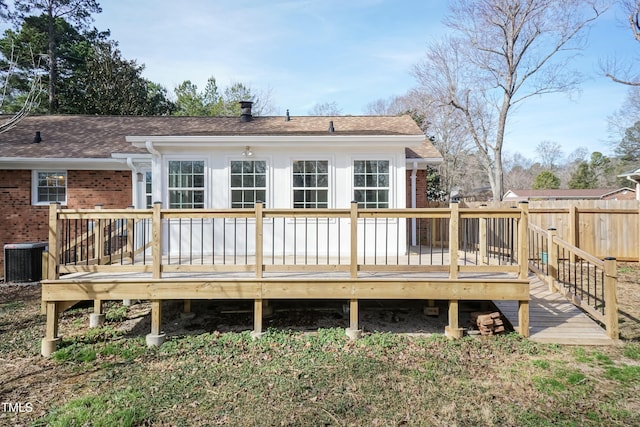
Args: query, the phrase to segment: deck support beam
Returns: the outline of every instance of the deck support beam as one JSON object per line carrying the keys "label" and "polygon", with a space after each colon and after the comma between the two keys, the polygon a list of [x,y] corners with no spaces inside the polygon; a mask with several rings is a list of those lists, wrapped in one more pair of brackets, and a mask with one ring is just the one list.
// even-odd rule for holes
{"label": "deck support beam", "polygon": [[459,300],[449,300],[448,305],[448,318],[449,324],[445,328],[445,335],[451,338],[462,338],[463,332],[462,328],[459,327]]}
{"label": "deck support beam", "polygon": [[148,347],[158,346],[162,344],[165,340],[166,336],[161,330],[162,312],[162,300],[152,300],[151,303],[152,307],[151,312],[151,333],[146,336],[146,343]]}
{"label": "deck support beam", "polygon": [[359,324],[358,315],[358,299],[350,299],[349,309],[350,325],[345,331],[346,335],[352,340],[356,340],[360,338],[362,334],[362,330],[359,327],[358,322]]}
{"label": "deck support beam", "polygon": [[523,338],[528,338],[530,334],[529,319],[529,301],[522,300],[518,302],[518,311],[519,333]]}
{"label": "deck support beam", "polygon": [[254,299],[254,328],[251,333],[251,337],[255,339],[262,337],[264,335],[263,328],[263,299]]}
{"label": "deck support beam", "polygon": [[89,315],[89,327],[94,328],[99,327],[103,325],[105,321],[104,306],[104,300],[94,300],[94,312]]}
{"label": "deck support beam", "polygon": [[58,335],[59,307],[57,302],[46,302],[46,312],[47,316],[46,323],[46,329],[45,336],[42,340],[41,345],[41,355],[48,358],[52,353],[56,351],[57,346],[61,339]]}

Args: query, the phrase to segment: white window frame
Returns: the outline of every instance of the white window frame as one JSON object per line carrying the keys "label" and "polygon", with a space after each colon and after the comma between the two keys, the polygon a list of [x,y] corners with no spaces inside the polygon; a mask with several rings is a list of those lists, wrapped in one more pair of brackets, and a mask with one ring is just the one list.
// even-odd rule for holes
{"label": "white window frame", "polygon": [[[68,170],[32,170],[32,193],[32,205],[41,206],[48,205],[52,203],[57,202],[63,205],[67,205],[68,195]],[[39,198],[39,173],[55,174],[60,175],[64,175],[64,189],[65,195],[64,200],[40,201]],[[56,188],[55,186],[50,188]]]}
{"label": "white window frame", "polygon": [[[191,207],[171,207],[171,198],[170,196],[172,191],[180,190],[193,191],[202,191],[203,195],[203,208],[207,208],[208,204],[208,164],[206,159],[189,157],[172,157],[165,160],[166,171],[165,175],[166,179],[166,208],[184,209],[188,209]],[[170,162],[203,162],[203,187],[170,187]],[[146,197],[145,202],[146,204]]]}
{"label": "white window frame", "polygon": [[[331,201],[331,190],[332,186],[331,177],[332,174],[331,169],[331,163],[329,159],[317,158],[296,158],[291,161],[291,184],[292,188],[291,199],[291,205],[293,208],[306,209],[318,208],[317,206],[313,207],[296,207],[295,192],[298,191],[316,191],[322,190],[326,191],[326,207],[319,207],[322,208],[330,208],[332,204]],[[306,187],[303,182],[303,186],[295,186],[295,180],[294,163],[297,162],[326,162],[327,166],[326,177],[327,181],[326,186],[314,186]],[[316,200],[315,205],[319,204]],[[316,172],[315,174],[316,178],[318,175]],[[303,177],[307,174],[303,173]],[[309,203],[305,201],[304,203]]]}
{"label": "white window frame", "polygon": [[[351,165],[352,171],[351,175],[352,183],[352,192],[353,200],[356,200],[356,191],[360,190],[365,191],[376,190],[374,191],[386,190],[387,194],[387,207],[380,207],[378,202],[376,202],[376,206],[367,206],[364,201],[358,203],[360,208],[367,208],[380,209],[393,208],[394,204],[392,200],[393,195],[392,191],[393,187],[393,179],[394,163],[391,159],[385,158],[353,158]],[[387,186],[383,187],[377,185],[373,186],[367,185],[367,183],[363,186],[356,185],[356,171],[355,162],[373,162],[379,162],[383,161],[388,163],[388,170],[387,175],[388,179]]]}
{"label": "white window frame", "polygon": [[[236,191],[248,191],[246,190],[254,191],[254,201],[252,206],[243,206],[245,208],[252,209],[255,205],[255,191],[260,190],[264,190],[264,200],[260,201],[264,204],[268,205],[270,177],[269,162],[266,158],[233,158],[228,160],[228,173],[227,175],[229,184],[228,188],[229,192],[229,207],[234,209],[233,192]],[[244,187],[245,186],[237,187],[233,187],[232,180],[233,182],[232,173],[232,162],[264,162],[265,166],[264,179],[265,177],[264,187],[260,186]],[[246,203],[243,200],[243,205]]]}

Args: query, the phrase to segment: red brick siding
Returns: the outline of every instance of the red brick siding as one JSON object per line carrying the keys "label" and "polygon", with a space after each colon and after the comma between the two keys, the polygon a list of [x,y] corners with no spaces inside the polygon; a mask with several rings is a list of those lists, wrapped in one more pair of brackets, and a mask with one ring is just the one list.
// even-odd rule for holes
{"label": "red brick siding", "polygon": [[[416,174],[416,208],[422,208],[429,207],[426,194],[427,186],[426,174],[426,170],[418,170]],[[408,170],[406,172],[406,207],[408,208],[412,207],[411,204],[412,197],[411,176],[412,171]]]}
{"label": "red brick siding", "polygon": [[[0,226],[0,275],[4,277],[4,245],[10,243],[16,243],[38,241],[46,241],[48,237],[48,206],[32,206],[31,201],[31,182],[32,172],[28,170],[0,170],[0,204],[2,211]],[[67,208],[90,208],[98,204],[103,204],[105,208],[124,208],[132,204],[131,171],[67,171]]]}

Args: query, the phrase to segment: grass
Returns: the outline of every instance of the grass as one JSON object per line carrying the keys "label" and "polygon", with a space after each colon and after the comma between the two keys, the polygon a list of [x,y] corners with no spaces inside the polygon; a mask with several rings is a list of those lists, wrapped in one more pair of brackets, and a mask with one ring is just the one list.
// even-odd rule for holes
{"label": "grass", "polygon": [[430,425],[487,426],[617,426],[640,425],[640,345],[635,341],[612,347],[582,347],[538,344],[514,335],[496,336],[489,339],[466,338],[452,341],[440,335],[417,337],[386,333],[367,333],[358,341],[348,341],[343,329],[320,329],[311,334],[270,328],[261,339],[253,340],[248,332],[215,332],[171,336],[161,347],[147,349],[143,335],[126,333],[121,326],[126,321],[140,316],[116,305],[107,306],[108,320],[102,328],[87,329],[89,307],[70,310],[61,317],[63,340],[50,360],[38,356],[44,320],[39,313],[39,303],[36,299],[19,304],[2,303],[0,314],[0,366],[0,395],[8,402],[32,403],[34,410],[28,413],[0,412],[0,425],[65,426],[134,426],[277,425],[294,426],[317,425],[344,426]]}

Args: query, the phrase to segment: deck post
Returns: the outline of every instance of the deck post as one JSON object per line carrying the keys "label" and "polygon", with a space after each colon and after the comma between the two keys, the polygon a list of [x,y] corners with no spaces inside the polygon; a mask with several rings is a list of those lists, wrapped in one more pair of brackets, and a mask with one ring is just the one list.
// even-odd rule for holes
{"label": "deck post", "polygon": [[152,256],[153,260],[152,271],[154,279],[161,279],[162,253],[161,239],[162,235],[162,216],[161,212],[162,202],[156,201],[153,205],[152,230]]}
{"label": "deck post", "polygon": [[48,301],[46,304],[46,329],[45,336],[41,342],[41,355],[48,358],[52,353],[56,351],[57,346],[61,339],[58,335],[59,307],[57,302],[52,302]]}
{"label": "deck post", "polygon": [[547,280],[548,288],[550,292],[555,292],[558,287],[557,285],[558,275],[558,251],[554,247],[554,241],[557,236],[557,232],[556,228],[550,227],[547,231],[547,264],[548,270],[547,272],[548,276]]}
{"label": "deck post", "polygon": [[518,224],[518,254],[520,271],[519,269],[519,279],[525,280],[528,276],[529,269],[528,260],[529,255],[528,252],[529,247],[528,242],[528,236],[529,206],[527,201],[521,201],[519,205],[521,212],[520,220]]}
{"label": "deck post", "polygon": [[255,339],[262,337],[264,335],[263,328],[263,299],[254,299],[254,328],[250,335]]}
{"label": "deck post", "polygon": [[357,241],[358,235],[357,231],[358,225],[358,204],[355,200],[351,202],[350,220],[350,278],[357,278],[358,272]]}
{"label": "deck post", "polygon": [[529,300],[522,300],[518,302],[518,312],[519,332],[521,336],[526,338],[530,336],[529,329],[530,329],[529,324]]}
{"label": "deck post", "polygon": [[454,201],[450,203],[449,246],[449,255],[450,259],[449,272],[449,279],[458,279],[458,259],[459,237],[459,203]]}
{"label": "deck post", "polygon": [[188,299],[187,299],[183,301],[183,310],[181,314],[180,312],[180,318],[184,320],[187,320],[195,318],[196,314],[192,311],[192,300]]}
{"label": "deck post", "polygon": [[159,346],[163,343],[166,337],[166,334],[162,332],[161,328],[162,324],[162,300],[151,300],[151,332],[146,337],[146,343],[148,347]]}
{"label": "deck post", "polygon": [[606,329],[607,335],[614,340],[619,340],[618,310],[617,297],[617,265],[616,258],[612,257],[607,257],[604,261],[604,291],[605,309]]}
{"label": "deck post", "polygon": [[350,322],[350,326],[345,331],[346,334],[350,339],[355,340],[361,337],[363,331],[359,327],[358,322],[359,324],[358,315],[359,315],[358,310],[359,310],[358,305],[358,299],[351,299],[349,306]]}
{"label": "deck post", "polygon": [[[487,251],[488,247],[487,234],[487,224],[488,218],[479,218],[479,252],[480,262],[483,264],[488,265],[489,261]],[[480,207],[482,209],[488,206],[485,204],[481,204]]]}
{"label": "deck post", "polygon": [[61,242],[58,238],[59,225],[58,216],[58,212],[60,209],[60,203],[56,202],[50,204],[49,215],[49,237],[48,258],[47,279],[51,280],[55,280],[59,278],[59,273],[58,262],[61,246]]}
{"label": "deck post", "polygon": [[94,328],[99,327],[103,325],[105,320],[105,315],[103,312],[104,305],[102,300],[94,300],[94,312],[90,314],[89,319],[89,327]]}
{"label": "deck post", "polygon": [[448,300],[448,324],[445,328],[445,335],[450,338],[462,338],[463,334],[463,330],[459,326],[459,300]]}

